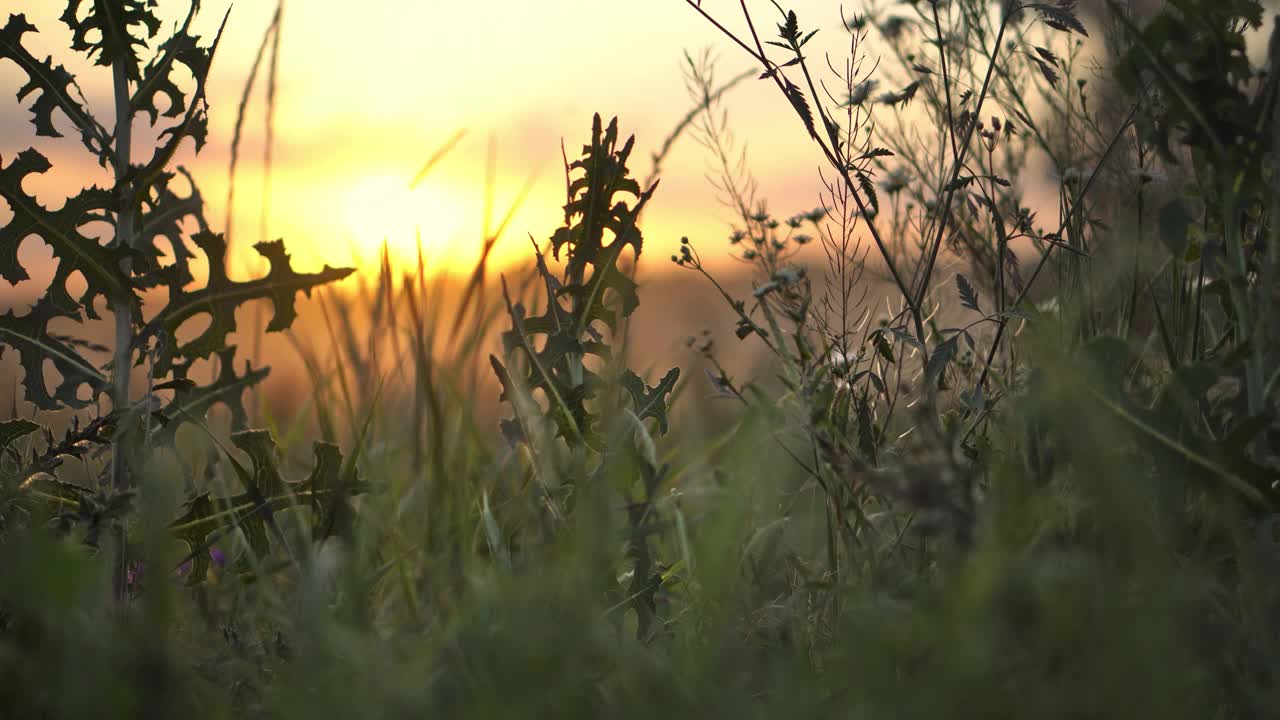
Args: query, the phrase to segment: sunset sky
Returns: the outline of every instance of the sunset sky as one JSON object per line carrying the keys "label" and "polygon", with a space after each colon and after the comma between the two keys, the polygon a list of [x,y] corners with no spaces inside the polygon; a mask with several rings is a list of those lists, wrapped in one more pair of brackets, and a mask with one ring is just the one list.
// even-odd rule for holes
{"label": "sunset sky", "polygon": [[[722,78],[750,68],[751,63],[680,0],[613,1],[552,0],[475,3],[390,0],[292,0],[286,5],[281,49],[276,146],[268,236],[284,238],[300,265],[372,263],[384,238],[402,259],[412,255],[416,227],[420,227],[434,268],[464,270],[478,253],[483,219],[485,160],[491,142],[496,152],[495,224],[532,174],[536,186],[495,252],[499,262],[525,256],[529,234],[543,240],[557,227],[564,198],[560,143],[563,137],[572,159],[587,138],[592,112],[619,116],[623,130],[638,135],[637,176],[648,174],[650,153],[691,105],[681,76],[682,54],[714,45],[720,52]],[[747,83],[727,98],[738,136],[752,145],[751,163],[773,208],[785,215],[816,206],[818,156],[789,108],[767,83]],[[209,94],[212,108],[210,143],[197,158],[188,150],[180,160],[195,172],[216,225],[222,225],[230,141],[240,92],[276,3],[268,0],[235,2],[214,66]],[[684,234],[719,243],[728,217],[704,177],[708,157],[697,144],[685,139],[668,160],[662,186],[646,218],[647,253],[652,262],[665,261]],[[68,190],[107,179],[70,138],[51,143],[33,136],[26,109],[0,119],[0,154],[7,158],[34,143],[55,161],[50,175],[30,183],[41,199],[56,203]],[[109,73],[67,53],[69,31],[57,18],[65,2],[11,2],[9,12],[22,12],[43,32],[32,50],[40,56],[51,53],[78,76],[100,117],[108,117]],[[263,132],[261,82],[247,121],[232,238],[242,248],[258,239]],[[791,2],[806,20],[822,23],[828,43],[840,40],[838,9],[828,1]],[[462,143],[413,191],[407,185],[424,161],[460,129],[468,132]],[[211,36],[230,4],[224,0],[205,0],[199,27]],[[9,62],[0,64],[0,90],[15,92],[22,77]],[[737,3],[705,0],[704,6],[728,17]],[[185,2],[164,2],[164,14],[176,21],[185,11]],[[761,2],[760,14],[773,26],[773,8]]]}

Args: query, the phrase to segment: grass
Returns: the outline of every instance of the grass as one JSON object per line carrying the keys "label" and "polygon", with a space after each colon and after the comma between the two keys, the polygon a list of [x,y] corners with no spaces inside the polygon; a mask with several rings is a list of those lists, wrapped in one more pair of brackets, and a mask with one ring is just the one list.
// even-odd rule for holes
{"label": "grass", "polygon": [[[642,253],[645,204],[661,201],[661,152],[644,184],[630,176],[634,147],[619,123],[596,118],[582,156],[567,159],[564,226],[539,230],[530,265],[495,276],[484,260],[464,279],[393,267],[316,290],[285,338],[300,370],[284,388],[292,404],[251,396],[242,414],[234,347],[192,370],[188,333],[121,310],[131,341],[99,349],[60,336],[41,340],[61,352],[124,356],[165,373],[120,373],[100,362],[98,394],[119,401],[83,409],[55,433],[18,417],[0,424],[0,714],[9,717],[742,717],[1265,717],[1275,698],[1278,347],[1274,175],[1276,81],[1245,54],[1243,34],[1262,20],[1256,4],[1184,0],[1140,23],[1118,4],[1082,22],[1070,4],[1028,5],[1003,14],[977,0],[895,5],[840,19],[847,56],[818,60],[800,17],[768,4],[690,4],[689,15],[761,67],[825,162],[817,207],[779,215],[768,209],[729,111],[739,77],[718,81],[714,54],[688,56],[691,111],[661,149],[689,137],[706,149],[709,175],[734,220],[724,246],[697,238],[681,243],[670,274],[649,274],[656,253]],[[721,308],[695,319],[719,323],[698,334],[663,310],[679,295]],[[1031,209],[1036,162],[1054,167],[1056,208]],[[0,322],[28,368],[30,321],[14,313]],[[1085,71],[1085,33],[1107,51],[1105,73]],[[727,250],[743,264],[737,277],[702,259]],[[255,341],[267,314],[236,332]],[[205,388],[232,413],[196,402]]]}

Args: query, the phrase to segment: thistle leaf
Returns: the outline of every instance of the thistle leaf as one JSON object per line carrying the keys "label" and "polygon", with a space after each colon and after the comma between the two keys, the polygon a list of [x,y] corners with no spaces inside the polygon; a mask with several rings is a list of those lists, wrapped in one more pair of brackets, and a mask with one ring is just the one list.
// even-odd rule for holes
{"label": "thistle leaf", "polygon": [[638,260],[644,241],[636,221],[657,188],[656,183],[644,190],[629,176],[628,161],[634,147],[634,136],[621,143],[616,117],[606,126],[598,114],[593,117],[591,142],[583,147],[583,156],[567,165],[567,198],[564,223],[550,238],[554,258],[567,253],[563,280],[550,272],[544,256],[535,249],[536,269],[545,288],[546,310],[540,315],[529,317],[522,303],[513,301],[504,284],[504,295],[512,328],[503,334],[504,359],[490,358],[503,388],[501,399],[513,405],[520,432],[508,422],[507,438],[523,438],[537,454],[539,419],[551,421],[565,440],[603,450],[596,414],[590,405],[603,381],[582,364],[588,354],[607,362],[611,354],[603,333],[617,331],[619,319],[629,316],[639,304],[638,286],[619,265],[627,250]]}
{"label": "thistle leaf", "polygon": [[[19,154],[8,166],[0,167],[0,196],[8,202],[14,217],[0,229],[0,276],[12,284],[29,278],[17,258],[18,247],[25,238],[35,235],[48,244],[59,262],[50,289],[50,298],[55,305],[68,311],[83,306],[90,318],[96,318],[93,308],[97,297],[115,298],[132,295],[127,279],[120,269],[119,260],[131,251],[104,247],[96,239],[82,235],[80,228],[93,221],[110,221],[110,209],[113,205],[111,194],[106,190],[90,188],[71,198],[57,211],[49,211],[23,189],[23,181],[30,175],[44,173],[51,168],[49,161],[33,148]],[[81,272],[88,286],[84,295],[78,302],[71,299],[65,289],[67,279],[76,271]]]}
{"label": "thistle leaf", "polygon": [[21,438],[41,430],[41,426],[26,420],[20,419],[15,420],[0,422],[0,452],[7,450],[12,444]]}
{"label": "thistle leaf", "polygon": [[[114,0],[110,2],[99,0],[68,0],[66,9],[60,18],[72,32],[72,49],[83,52],[101,66],[110,66],[119,59],[124,62],[129,79],[139,79],[139,65],[138,48],[145,48],[149,39],[154,37],[160,29],[161,21],[154,13],[155,0]],[[81,8],[87,4],[87,11]]]}
{"label": "thistle leaf", "polygon": [[[0,316],[0,354],[6,346],[14,349],[19,355],[19,362],[23,369],[26,400],[42,410],[56,410],[66,407],[77,409],[92,404],[97,394],[107,388],[108,380],[98,369],[66,342],[50,335],[47,325],[56,318],[79,318],[78,314],[61,309],[46,297],[35,305],[27,315],[17,316],[13,310]],[[46,360],[51,361],[61,376],[61,380],[51,393],[46,385],[43,369]],[[78,397],[79,389],[87,384],[91,390],[90,398],[83,400]]]}
{"label": "thistle leaf", "polygon": [[62,137],[53,124],[53,111],[60,110],[81,133],[84,145],[101,157],[105,150],[105,131],[73,96],[75,78],[61,65],[53,66],[51,58],[39,62],[22,44],[22,36],[37,29],[21,14],[11,15],[6,25],[0,32],[0,59],[6,58],[12,61],[26,74],[28,81],[16,94],[20,102],[35,92],[36,96],[31,108],[33,124],[39,137]]}
{"label": "thistle leaf", "polygon": [[629,369],[624,372],[619,382],[633,401],[635,415],[642,420],[646,418],[653,418],[658,422],[659,434],[666,434],[668,430],[668,408],[666,398],[674,389],[680,374],[679,368],[671,368],[656,386],[647,386],[639,376]]}
{"label": "thistle leaf", "polygon": [[251,368],[246,360],[242,374],[235,372],[235,346],[230,346],[219,352],[219,375],[211,382],[203,386],[188,377],[195,360],[190,360],[173,365],[171,381],[156,386],[154,390],[174,390],[174,395],[171,401],[157,411],[155,418],[160,425],[152,431],[152,442],[161,447],[172,447],[179,427],[192,420],[202,420],[214,406],[223,405],[230,412],[232,429],[237,431],[247,428],[247,415],[243,402],[243,393],[269,376],[270,368]]}
{"label": "thistle leaf", "polygon": [[[176,65],[184,65],[198,83],[202,83],[207,76],[212,59],[212,49],[198,47],[199,38],[188,33],[199,3],[193,3],[182,26],[161,45],[157,54],[141,73],[141,79],[131,99],[134,108],[148,113],[151,124],[155,125],[159,117],[174,118],[181,117],[187,108],[186,96],[173,79],[173,71]],[[158,96],[166,97],[166,107],[162,114],[156,102]]]}
{"label": "thistle leaf", "polygon": [[[203,231],[194,234],[191,239],[208,257],[209,276],[205,287],[192,291],[185,290],[185,267],[171,266],[163,278],[169,287],[170,301],[139,334],[136,344],[157,340],[158,354],[155,370],[156,377],[164,376],[172,367],[176,358],[200,359],[225,349],[227,336],[236,329],[235,314],[239,306],[256,299],[270,299],[274,314],[265,331],[276,332],[289,328],[296,317],[296,297],[299,292],[309,296],[314,287],[346,278],[354,269],[325,267],[318,273],[299,273],[292,269],[290,258],[281,240],[255,244],[255,248],[271,265],[266,277],[244,282],[232,281],[226,273],[226,242],[221,234]],[[200,336],[180,346],[176,344],[176,331],[187,319],[206,313],[212,318],[209,326]]]}
{"label": "thistle leaf", "polygon": [[230,530],[239,529],[255,552],[265,554],[270,551],[269,525],[275,513],[296,507],[309,507],[313,514],[313,540],[319,540],[342,531],[354,512],[350,505],[350,497],[369,491],[367,483],[341,471],[343,458],[337,446],[318,442],[313,447],[314,465],[306,480],[295,482],[285,480],[276,462],[277,447],[274,440],[266,430],[237,433],[232,436],[233,443],[250,457],[251,469],[245,469],[235,463],[246,486],[245,491],[232,497],[220,498],[206,492],[195,496],[187,503],[185,512],[169,525],[170,532],[189,547],[189,553],[184,562],[192,563],[186,579],[189,586],[203,583],[210,565],[209,549]]}
{"label": "thistle leaf", "polygon": [[[134,264],[135,284],[141,289],[150,289],[166,282],[166,275],[172,274],[172,279],[184,286],[195,280],[188,269],[195,256],[187,244],[184,224],[191,219],[201,230],[207,230],[208,223],[204,215],[203,199],[191,175],[182,167],[178,167],[176,172],[184,177],[190,189],[186,196],[179,195],[172,187],[175,173],[161,173],[142,199],[142,211],[138,242],[140,256]],[[161,272],[160,260],[166,256],[165,249],[156,243],[164,239],[173,256],[172,269]]]}

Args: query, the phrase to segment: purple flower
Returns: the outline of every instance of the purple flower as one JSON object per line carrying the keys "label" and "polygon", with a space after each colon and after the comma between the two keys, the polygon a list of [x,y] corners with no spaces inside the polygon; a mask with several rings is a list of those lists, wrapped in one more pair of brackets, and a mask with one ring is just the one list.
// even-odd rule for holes
{"label": "purple flower", "polygon": [[139,561],[134,561],[129,563],[126,580],[128,589],[137,589],[140,585],[143,579],[145,572],[145,564]]}

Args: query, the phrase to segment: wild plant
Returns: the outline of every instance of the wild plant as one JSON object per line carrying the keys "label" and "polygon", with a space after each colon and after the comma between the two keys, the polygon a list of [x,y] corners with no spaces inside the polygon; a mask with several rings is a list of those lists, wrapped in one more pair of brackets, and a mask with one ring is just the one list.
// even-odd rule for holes
{"label": "wild plant", "polygon": [[[50,502],[61,519],[87,523],[90,541],[102,533],[112,540],[116,601],[127,602],[130,561],[126,510],[155,449],[172,446],[178,425],[202,425],[207,411],[220,404],[231,411],[234,444],[250,456],[251,469],[228,456],[245,490],[231,499],[197,494],[171,530],[190,547],[191,582],[203,581],[211,543],[237,528],[256,554],[266,550],[269,529],[280,534],[273,514],[289,505],[315,504],[319,538],[341,524],[344,491],[354,483],[353,466],[344,467],[337,446],[316,444],[316,468],[302,485],[287,485],[276,466],[273,441],[264,434],[246,431],[242,394],[267,376],[268,368],[236,367],[236,348],[229,344],[239,307],[265,299],[274,308],[267,332],[287,330],[296,318],[296,295],[349,276],[352,270],[329,268],[311,274],[295,271],[282,241],[260,242],[254,248],[271,266],[263,277],[241,282],[227,276],[227,239],[210,229],[195,180],[173,160],[188,142],[198,153],[206,143],[209,107],[205,89],[226,17],[211,41],[191,32],[200,4],[193,1],[181,23],[165,37],[153,2],[91,3],[71,0],[60,19],[73,33],[72,48],[110,73],[113,90],[109,121],[98,120],[73,75],[51,58],[41,61],[28,50],[23,37],[37,31],[22,14],[13,14],[0,32],[0,58],[11,61],[28,79],[16,97],[29,103],[37,136],[58,139],[68,124],[86,152],[113,175],[111,188],[87,187],[53,211],[22,187],[25,179],[52,170],[51,162],[37,149],[21,151],[0,168],[0,193],[14,216],[0,230],[0,276],[14,284],[30,278],[18,259],[18,247],[34,238],[50,247],[57,265],[50,285],[25,315],[15,309],[0,318],[0,343],[19,354],[26,400],[39,411],[98,409],[95,420],[73,423],[62,440],[33,422],[16,419],[4,423],[6,516],[35,516]],[[53,324],[98,319],[104,305],[115,330],[107,346],[54,331]],[[95,469],[84,486],[50,474],[68,458],[82,459]],[[193,368],[211,358],[220,369],[204,381]],[[146,120],[154,142],[136,136],[138,119]],[[145,387],[134,386],[133,368],[146,369]],[[58,370],[52,385],[46,380],[46,362]],[[207,262],[207,274],[198,278],[197,257]],[[77,279],[86,288],[77,298],[71,289]],[[94,225],[108,228],[102,237],[94,236]]]}
{"label": "wild plant", "polygon": [[[1072,269],[1080,279],[1102,227],[1090,213],[1103,168],[1118,161],[1118,149],[1141,106],[1141,96],[1120,115],[1099,113],[1089,105],[1089,81],[1074,74],[1086,29],[1071,4],[944,2],[916,3],[841,19],[850,49],[842,66],[827,58],[837,91],[823,79],[808,46],[818,31],[803,29],[796,14],[779,6],[775,40],[762,39],[762,26],[744,2],[740,14],[749,34],[737,36],[711,10],[692,0],[687,5],[764,69],[759,79],[776,85],[825,161],[823,208],[812,217],[828,259],[826,289],[812,317],[793,313],[786,344],[764,298],[786,286],[799,296],[788,304],[807,310],[815,302],[808,282],[759,282],[753,309],[720,291],[739,315],[739,337],[762,337],[788,370],[786,382],[804,431],[789,441],[809,446],[796,454],[799,467],[828,497],[827,565],[835,573],[842,553],[857,557],[868,536],[888,538],[887,549],[911,554],[925,545],[903,541],[906,524],[927,534],[943,530],[964,544],[972,538],[982,467],[999,405],[1018,393],[1024,379],[1011,335],[1039,314],[1028,300],[1045,267],[1059,267],[1059,292],[1084,299],[1092,290],[1074,291],[1060,271]],[[1045,228],[1021,198],[1031,181],[1025,168],[1034,153],[1045,154],[1064,177],[1059,226]],[[881,274],[895,291],[885,314],[861,307],[858,283],[866,273]],[[896,73],[867,57],[868,36],[875,31],[900,67]],[[970,273],[954,272],[953,282],[939,283],[934,278],[955,257],[970,264]],[[723,148],[709,142],[723,189],[730,170]],[[706,273],[698,253],[687,245],[677,262]],[[706,131],[725,139],[722,117],[708,115]],[[966,315],[948,309],[939,293],[955,293]],[[1035,105],[1047,103],[1052,121],[1037,123]],[[892,520],[882,527],[861,521],[870,515]],[[870,239],[868,250],[859,252],[858,233]],[[1092,157],[1095,168],[1082,171],[1078,161]],[[1036,259],[1030,271],[1021,268],[1027,254]]]}
{"label": "wild plant", "polygon": [[[655,504],[666,470],[657,458],[653,438],[668,432],[668,399],[680,377],[678,368],[671,369],[652,387],[614,355],[610,344],[620,325],[639,305],[638,286],[620,267],[625,254],[635,261],[643,249],[643,237],[636,221],[657,189],[657,182],[644,189],[629,174],[628,164],[635,145],[634,136],[621,142],[616,118],[606,126],[598,115],[594,118],[590,143],[583,146],[582,157],[565,165],[567,196],[564,225],[551,236],[548,247],[557,261],[563,252],[564,272],[558,277],[551,272],[543,251],[535,246],[538,279],[545,293],[541,313],[534,315],[503,285],[511,329],[503,334],[503,358],[490,358],[514,417],[502,424],[508,441],[527,450],[533,491],[547,509],[553,527],[572,515],[575,506],[612,495],[598,485],[613,482],[626,503],[628,582],[615,590],[620,605],[636,610],[638,638],[651,635],[662,573],[650,550],[650,537],[657,522]],[[610,514],[609,506],[590,502],[582,512]]]}
{"label": "wild plant", "polygon": [[[1258,192],[1273,170],[1268,164],[1276,100],[1274,78],[1247,60],[1243,32],[1260,25],[1260,8],[1250,1],[1225,7],[1178,2],[1142,27],[1118,3],[1110,6],[1107,48],[1121,59],[1116,79],[1083,74],[1085,27],[1068,1],[1051,4],[928,2],[842,19],[851,49],[842,72],[828,59],[843,95],[817,79],[806,47],[815,35],[780,5],[776,39],[766,42],[747,3],[739,4],[749,35],[737,36],[701,2],[688,5],[763,68],[761,79],[775,84],[833,172],[822,204],[834,227],[820,235],[829,259],[826,300],[813,324],[799,323],[779,358],[805,343],[838,360],[835,370],[814,364],[805,382],[787,382],[801,431],[788,437],[817,451],[797,453],[797,464],[828,499],[827,565],[833,578],[844,557],[880,566],[866,539],[887,536],[888,555],[913,564],[938,561],[927,540],[942,531],[957,547],[971,547],[987,513],[982,499],[1009,491],[992,484],[998,475],[1010,483],[1006,452],[1021,459],[1025,482],[1060,488],[1053,480],[1074,474],[1054,459],[1084,450],[1060,435],[1064,417],[1045,414],[1043,403],[1122,427],[1135,454],[1122,462],[1155,463],[1169,477],[1200,477],[1155,490],[1201,533],[1231,532],[1200,514],[1208,501],[1252,515],[1272,506],[1278,467],[1268,445],[1274,433],[1274,395],[1264,297],[1275,290],[1268,280],[1271,197]],[[883,315],[855,312],[862,258],[847,229],[856,223],[877,252],[867,268],[884,273],[900,303]],[[1045,157],[1059,178],[1059,219],[1046,227],[1022,197],[1034,181],[1027,164]],[[900,66],[890,91],[881,93],[861,53],[874,30]],[[1037,367],[1053,341],[1078,369]],[[1197,82],[1176,69],[1185,45],[1203,70]],[[1061,387],[1081,388],[1086,399],[1058,405]],[[1232,107],[1231,120],[1210,121],[1202,107]],[[679,263],[706,272],[697,251],[685,249]],[[1188,183],[1171,196],[1154,181],[1160,176]],[[967,263],[947,284],[933,280],[941,268]],[[867,323],[860,344],[847,335],[850,318]],[[771,337],[747,316],[741,336]],[[1156,363],[1130,342],[1162,348]],[[1164,249],[1142,243],[1153,224]],[[912,415],[894,424],[895,410],[909,405]],[[821,393],[823,372],[841,380]],[[954,293],[962,312],[950,309],[942,294]],[[1146,207],[1164,194],[1154,218]],[[725,295],[740,315],[745,305]]]}

